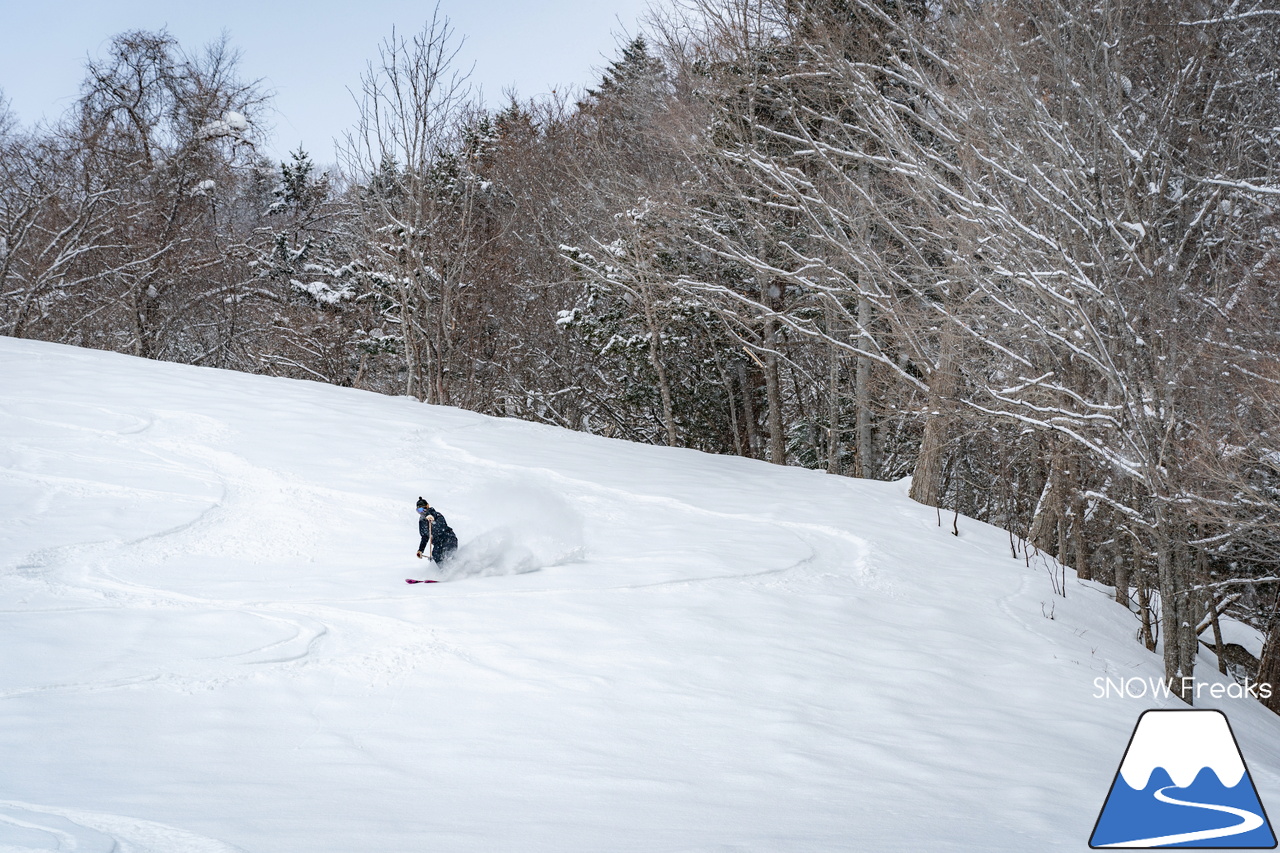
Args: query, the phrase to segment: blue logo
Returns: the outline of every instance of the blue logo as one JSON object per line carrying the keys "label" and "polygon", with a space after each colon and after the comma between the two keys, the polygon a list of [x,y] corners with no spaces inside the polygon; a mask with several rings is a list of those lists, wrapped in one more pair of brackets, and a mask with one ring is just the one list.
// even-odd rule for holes
{"label": "blue logo", "polygon": [[1215,710],[1148,710],[1140,716],[1091,836],[1089,847],[1144,849],[1173,847],[1196,848],[1273,849],[1278,844],[1225,714]]}

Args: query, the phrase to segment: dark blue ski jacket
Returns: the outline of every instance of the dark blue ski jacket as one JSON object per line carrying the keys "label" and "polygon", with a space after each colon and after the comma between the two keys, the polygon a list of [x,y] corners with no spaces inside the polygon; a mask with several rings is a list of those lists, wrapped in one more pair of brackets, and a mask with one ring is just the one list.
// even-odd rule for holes
{"label": "dark blue ski jacket", "polygon": [[426,514],[420,514],[419,527],[421,539],[418,551],[424,553],[430,541],[431,547],[430,559],[434,562],[439,563],[453,553],[458,548],[458,541],[455,532],[451,529],[442,513],[433,507]]}

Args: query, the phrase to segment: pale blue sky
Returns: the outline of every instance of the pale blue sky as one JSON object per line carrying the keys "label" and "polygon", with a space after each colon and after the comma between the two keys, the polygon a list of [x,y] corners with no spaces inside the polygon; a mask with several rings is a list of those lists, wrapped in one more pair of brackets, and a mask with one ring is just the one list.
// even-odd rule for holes
{"label": "pale blue sky", "polygon": [[[227,31],[233,46],[241,51],[241,76],[260,79],[275,95],[273,151],[280,156],[302,144],[322,163],[332,161],[332,140],[353,124],[356,112],[348,88],[357,89],[361,73],[393,26],[406,35],[419,31],[432,12],[433,3],[392,0],[281,2],[242,0],[190,3],[120,0],[76,1],[5,0],[0,29],[0,88],[23,124],[58,117],[76,96],[87,55],[99,55],[113,35],[129,29],[167,29],[188,51],[197,49]],[[621,35],[634,35],[649,0],[554,0],[550,2],[520,2],[516,0],[441,0],[440,7],[458,35],[466,38],[458,61],[464,70],[473,67],[472,82],[481,84],[490,105],[500,100],[503,89],[514,84],[523,98],[558,87],[593,85],[600,70],[616,53]]]}

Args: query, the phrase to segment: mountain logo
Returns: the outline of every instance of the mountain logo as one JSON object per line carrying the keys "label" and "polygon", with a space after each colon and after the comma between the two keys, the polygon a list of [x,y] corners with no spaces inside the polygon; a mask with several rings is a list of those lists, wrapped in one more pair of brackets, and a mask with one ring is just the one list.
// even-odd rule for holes
{"label": "mountain logo", "polygon": [[1148,710],[1140,716],[1096,823],[1088,846],[1095,849],[1110,848],[1149,849],[1170,847],[1199,848],[1274,849],[1278,844],[1225,714],[1215,710]]}

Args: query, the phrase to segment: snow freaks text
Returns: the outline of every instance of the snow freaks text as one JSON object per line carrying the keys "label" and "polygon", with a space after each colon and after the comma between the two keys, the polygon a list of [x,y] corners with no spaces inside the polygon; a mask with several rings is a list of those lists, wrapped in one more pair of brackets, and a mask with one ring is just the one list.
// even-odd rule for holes
{"label": "snow freaks text", "polygon": [[[1099,676],[1093,680],[1093,699],[1123,698],[1168,698],[1177,695],[1166,680],[1155,676],[1147,677],[1114,678]],[[1183,695],[1192,696],[1197,700],[1205,698],[1220,699],[1225,698],[1262,700],[1269,699],[1273,694],[1272,684],[1254,681],[1246,677],[1242,683],[1199,683],[1191,676],[1182,678]]]}

